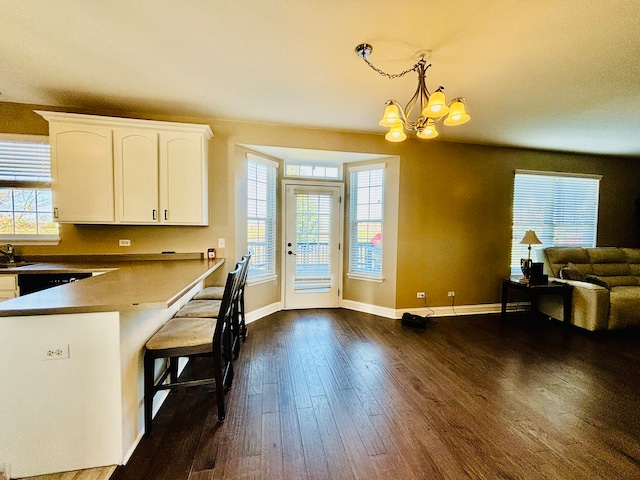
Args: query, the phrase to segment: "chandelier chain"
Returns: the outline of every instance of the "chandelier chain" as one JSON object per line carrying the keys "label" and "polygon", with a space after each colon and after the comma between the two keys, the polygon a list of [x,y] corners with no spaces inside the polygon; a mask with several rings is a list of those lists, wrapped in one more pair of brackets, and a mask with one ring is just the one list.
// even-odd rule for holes
{"label": "chandelier chain", "polygon": [[411,68],[396,74],[391,74],[387,73],[380,69],[376,67],[369,61],[363,55],[361,59],[375,71],[381,75],[386,77],[390,79],[400,78],[410,72],[419,70],[420,65],[422,65],[427,62],[423,58],[419,61]]}

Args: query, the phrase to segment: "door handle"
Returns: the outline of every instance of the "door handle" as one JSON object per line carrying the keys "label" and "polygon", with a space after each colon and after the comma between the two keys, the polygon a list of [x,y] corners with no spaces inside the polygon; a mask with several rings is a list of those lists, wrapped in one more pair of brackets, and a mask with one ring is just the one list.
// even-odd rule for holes
{"label": "door handle", "polygon": [[290,250],[286,253],[288,253],[288,255],[298,255],[295,253]]}

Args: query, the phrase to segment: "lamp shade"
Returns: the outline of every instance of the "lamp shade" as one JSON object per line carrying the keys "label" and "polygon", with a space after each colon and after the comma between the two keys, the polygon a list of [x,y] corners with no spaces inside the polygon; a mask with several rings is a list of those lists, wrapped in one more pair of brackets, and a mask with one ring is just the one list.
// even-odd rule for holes
{"label": "lamp shade", "polygon": [[533,230],[527,230],[524,235],[522,239],[519,243],[522,244],[532,245],[533,244],[542,244],[542,243],[538,238]]}
{"label": "lamp shade", "polygon": [[417,137],[424,139],[431,139],[437,137],[439,133],[437,131],[434,124],[429,124],[422,130],[418,130],[417,134],[416,132]]}
{"label": "lamp shade", "polygon": [[464,104],[458,100],[450,107],[449,114],[444,121],[444,125],[454,126],[463,124],[470,120],[470,116],[466,113]]}
{"label": "lamp shade", "polygon": [[390,104],[386,106],[383,117],[379,122],[379,126],[390,127],[398,125],[401,125],[401,121],[400,119],[398,106],[394,104]]}
{"label": "lamp shade", "polygon": [[445,94],[436,90],[429,98],[428,104],[422,112],[423,115],[427,117],[440,117],[445,115],[449,112],[449,108],[446,104]]}
{"label": "lamp shade", "polygon": [[395,125],[391,126],[389,132],[385,135],[385,139],[391,142],[403,142],[406,138],[406,134],[404,133],[402,123]]}

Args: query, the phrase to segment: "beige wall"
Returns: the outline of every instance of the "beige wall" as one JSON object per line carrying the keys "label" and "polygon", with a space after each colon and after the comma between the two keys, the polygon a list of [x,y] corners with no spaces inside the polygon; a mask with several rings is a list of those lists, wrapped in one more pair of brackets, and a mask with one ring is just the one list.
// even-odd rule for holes
{"label": "beige wall", "polygon": [[[399,181],[398,204],[397,269],[389,278],[395,277],[394,288],[384,284],[345,281],[344,298],[392,308],[421,307],[423,302],[415,298],[416,291],[426,291],[430,306],[450,305],[446,291],[456,290],[456,305],[499,302],[500,278],[508,274],[511,234],[511,201],[514,169],[525,169],[585,173],[603,175],[601,186],[598,245],[638,246],[633,205],[640,192],[640,160],[611,158],[410,139],[400,144],[390,144],[380,135],[349,133],[188,117],[151,117],[124,111],[81,111],[85,113],[210,124],[214,132],[209,148],[210,225],[206,227],[61,226],[61,244],[56,247],[24,247],[24,252],[53,253],[156,252],[165,250],[186,251],[205,251],[224,236],[228,245],[224,254],[231,259],[238,256],[244,247],[236,239],[240,230],[236,222],[236,191],[241,188],[236,173],[240,144],[264,145],[337,151],[385,154],[399,157],[397,173]],[[34,113],[34,109],[57,110],[49,107],[0,103],[0,133],[47,134],[47,122]],[[280,286],[276,284],[255,286],[248,300],[250,310],[279,301]],[[133,247],[125,249],[118,247],[118,238],[131,238]]]}

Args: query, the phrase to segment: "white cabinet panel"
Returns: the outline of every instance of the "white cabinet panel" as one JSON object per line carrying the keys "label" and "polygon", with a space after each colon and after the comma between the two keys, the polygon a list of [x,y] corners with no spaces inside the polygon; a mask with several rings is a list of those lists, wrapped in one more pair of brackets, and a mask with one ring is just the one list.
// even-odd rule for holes
{"label": "white cabinet panel", "polygon": [[114,205],[112,139],[112,132],[109,128],[61,123],[50,125],[50,134],[53,186],[54,216],[58,222],[101,223],[114,221]]}
{"label": "white cabinet panel", "polygon": [[0,301],[8,299],[17,297],[19,293],[18,288],[17,275],[0,275]]}
{"label": "white cabinet panel", "polygon": [[120,222],[141,224],[148,223],[153,224],[159,222],[158,169],[158,136],[156,132],[145,130],[115,129],[114,134],[114,160],[116,183],[117,215]]}
{"label": "white cabinet panel", "polygon": [[201,136],[182,133],[160,133],[160,177],[162,222],[172,224],[206,224],[207,220],[206,183],[206,162],[203,162],[203,144]]}

